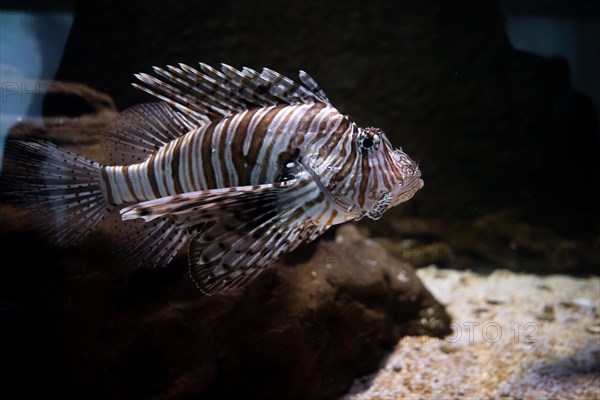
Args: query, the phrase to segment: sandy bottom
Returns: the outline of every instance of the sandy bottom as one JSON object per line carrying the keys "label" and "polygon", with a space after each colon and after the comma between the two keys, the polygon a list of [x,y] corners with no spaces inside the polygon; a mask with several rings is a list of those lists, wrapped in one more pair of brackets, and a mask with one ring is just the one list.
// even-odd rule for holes
{"label": "sandy bottom", "polygon": [[454,333],[444,339],[425,337],[408,337],[401,341],[376,374],[358,379],[344,400],[389,399],[460,399],[464,398],[491,399],[497,398],[520,399],[600,399],[600,277],[577,278],[561,275],[541,276],[498,270],[489,275],[476,274],[470,271],[441,270],[435,267],[426,267],[417,273],[430,290],[447,308],[453,319]]}

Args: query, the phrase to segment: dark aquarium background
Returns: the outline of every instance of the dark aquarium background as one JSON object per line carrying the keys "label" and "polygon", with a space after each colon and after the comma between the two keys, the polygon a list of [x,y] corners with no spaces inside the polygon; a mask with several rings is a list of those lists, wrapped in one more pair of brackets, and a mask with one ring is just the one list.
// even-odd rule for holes
{"label": "dark aquarium background", "polygon": [[[390,256],[421,268],[430,264],[459,270],[504,268],[543,275],[560,272],[579,277],[598,273],[600,265],[600,219],[598,191],[600,183],[600,3],[591,1],[532,0],[424,1],[139,1],[5,2],[0,6],[1,140],[12,129],[52,140],[98,158],[101,127],[120,110],[153,99],[130,86],[135,72],[151,72],[151,67],[176,63],[268,67],[295,79],[300,68],[310,73],[329,96],[334,106],[362,126],[378,126],[420,165],[425,186],[411,201],[386,213],[380,221],[360,221],[358,234],[375,240]],[[242,395],[252,398],[331,398],[345,393],[354,377],[370,372],[400,336],[414,331],[404,324],[420,312],[403,314],[393,301],[377,292],[360,292],[365,304],[383,301],[396,323],[364,321],[364,326],[315,317],[306,336],[271,340],[264,317],[269,314],[282,318],[303,307],[284,308],[267,294],[279,277],[272,273],[257,285],[264,289],[239,300],[211,299],[186,310],[199,296],[187,277],[185,255],[162,271],[130,271],[111,256],[102,234],[72,250],[56,249],[23,224],[23,211],[2,209],[0,312],[3,362],[11,374],[1,377],[26,396],[56,393],[65,398],[231,398]],[[291,265],[307,261],[321,244],[305,245],[284,261]],[[359,354],[364,363],[340,356],[368,342]],[[37,128],[15,126],[22,117],[35,122]],[[182,321],[160,317],[178,311]],[[311,351],[328,356],[321,364]]]}

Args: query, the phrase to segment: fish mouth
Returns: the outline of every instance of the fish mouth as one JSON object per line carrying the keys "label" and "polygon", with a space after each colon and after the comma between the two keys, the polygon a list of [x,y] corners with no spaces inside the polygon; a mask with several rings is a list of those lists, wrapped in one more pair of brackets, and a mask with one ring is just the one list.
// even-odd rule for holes
{"label": "fish mouth", "polygon": [[411,199],[417,191],[423,188],[424,184],[423,180],[420,178],[421,174],[418,170],[417,172],[405,180],[394,188],[393,195],[394,200],[391,206],[395,206],[399,204],[407,201]]}

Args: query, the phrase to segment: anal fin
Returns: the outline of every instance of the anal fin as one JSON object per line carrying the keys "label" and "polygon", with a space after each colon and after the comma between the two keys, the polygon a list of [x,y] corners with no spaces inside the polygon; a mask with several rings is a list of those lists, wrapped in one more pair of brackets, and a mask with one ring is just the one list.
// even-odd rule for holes
{"label": "anal fin", "polygon": [[191,236],[189,229],[181,228],[174,223],[175,222],[167,217],[160,218],[150,222],[145,222],[142,220],[131,220],[123,221],[117,216],[119,220],[114,222],[114,230],[118,233],[115,240],[118,244],[116,254],[118,257],[126,259],[130,261],[133,267],[138,268],[153,268],[166,266],[175,256],[178,252],[189,240]]}

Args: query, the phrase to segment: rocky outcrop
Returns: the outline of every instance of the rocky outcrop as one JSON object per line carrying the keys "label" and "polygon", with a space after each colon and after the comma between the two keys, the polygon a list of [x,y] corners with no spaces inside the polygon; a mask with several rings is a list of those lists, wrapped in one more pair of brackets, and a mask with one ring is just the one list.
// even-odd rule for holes
{"label": "rocky outcrop", "polygon": [[[4,257],[15,260],[1,270],[3,343],[10,344],[2,358],[11,366],[11,382],[19,384],[23,395],[57,394],[62,398],[150,398],[173,399],[204,398],[286,398],[323,399],[342,394],[356,377],[374,371],[387,351],[405,334],[442,335],[448,331],[448,318],[442,307],[422,285],[411,266],[389,256],[380,245],[362,236],[354,226],[348,224],[317,243],[303,246],[287,256],[245,288],[217,296],[204,297],[187,277],[186,259],[179,257],[166,269],[132,271],[108,252],[110,240],[99,234],[78,247],[62,250],[45,245],[44,241],[25,232],[1,234]],[[33,375],[40,385],[26,385]],[[24,245],[36,251],[23,251]]]}

